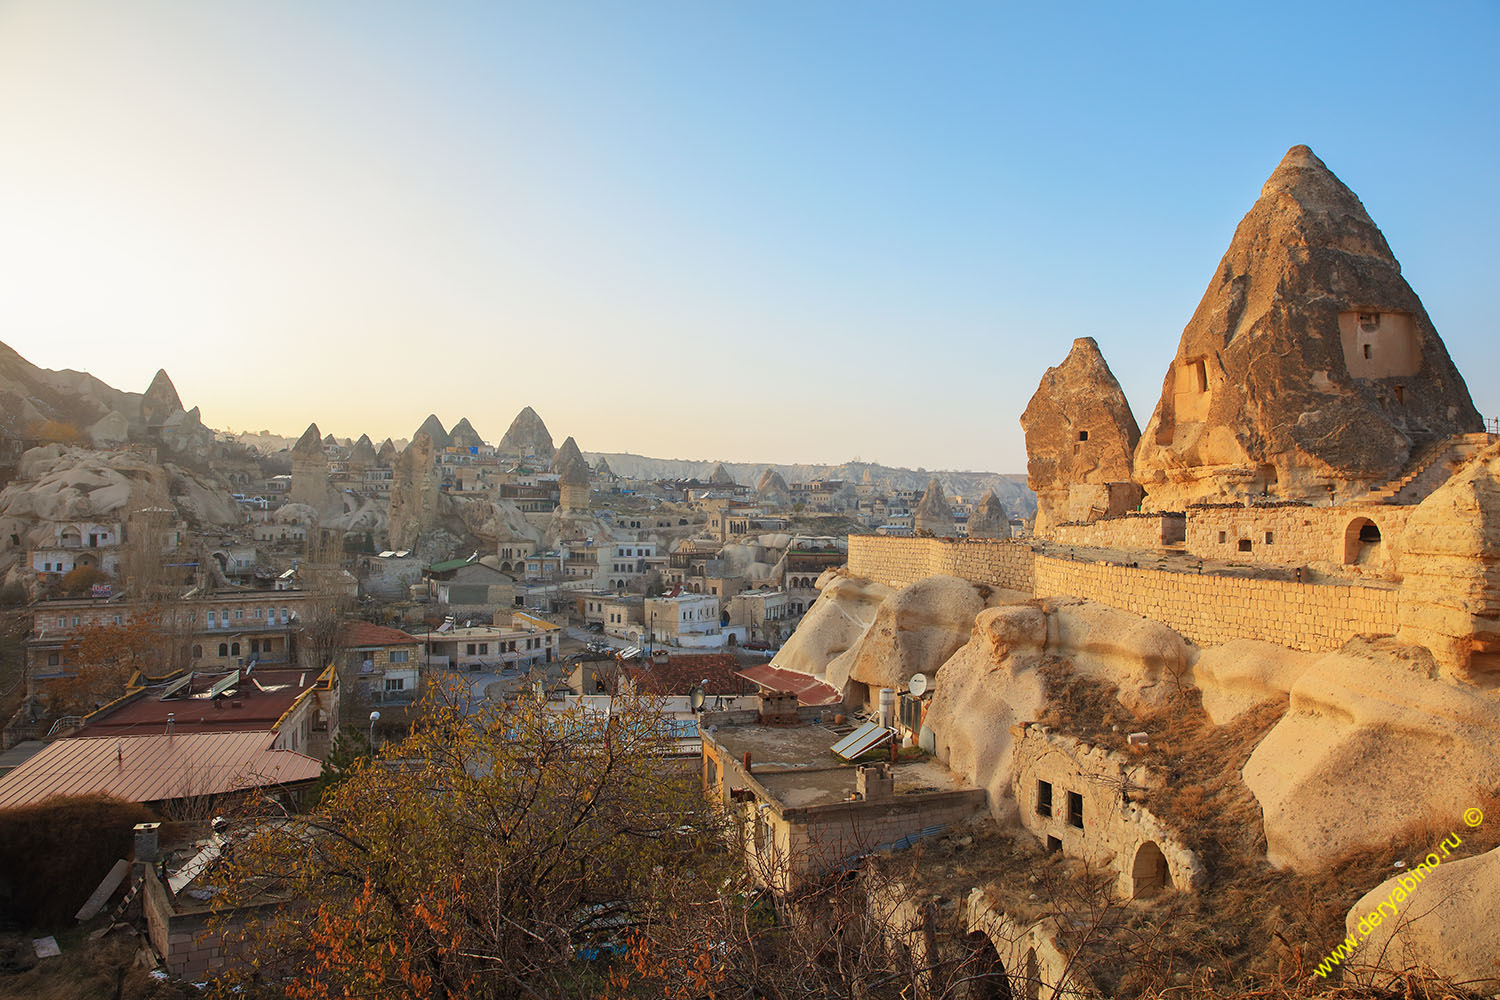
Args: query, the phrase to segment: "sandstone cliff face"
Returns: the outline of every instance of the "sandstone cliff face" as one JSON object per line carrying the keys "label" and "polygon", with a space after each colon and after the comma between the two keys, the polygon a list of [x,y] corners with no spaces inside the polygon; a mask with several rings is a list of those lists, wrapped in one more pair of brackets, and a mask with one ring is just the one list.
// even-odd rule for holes
{"label": "sandstone cliff face", "polygon": [[1353,851],[1374,848],[1389,842],[1430,804],[1460,811],[1500,782],[1500,700],[1495,693],[1443,679],[1425,650],[1388,640],[1354,641],[1339,652],[1319,657],[1292,682],[1289,711],[1259,743],[1242,770],[1243,779],[1262,807],[1270,862],[1302,872],[1317,871]]}
{"label": "sandstone cliff face", "polygon": [[982,538],[1001,539],[1010,537],[1009,515],[992,490],[987,490],[971,513],[968,522],[968,538]]}
{"label": "sandstone cliff face", "polygon": [[1357,197],[1305,146],[1292,147],[1263,188],[1259,199],[1240,223],[1210,285],[1184,332],[1154,413],[1135,452],[1134,471],[1152,509],[1179,509],[1193,501],[1231,498],[1263,491],[1293,499],[1327,499],[1330,485],[1339,499],[1389,480],[1401,470],[1415,446],[1452,434],[1478,431],[1482,425],[1465,386],[1416,294],[1401,276],[1399,264]]}
{"label": "sandstone cliff face", "polygon": [[1500,549],[1500,446],[1490,446],[1422,502],[1406,523],[1397,564],[1403,579],[1399,607],[1400,637],[1427,646],[1444,669],[1461,678],[1491,683],[1500,678],[1500,563],[1495,558]]}
{"label": "sandstone cliff face", "polygon": [[443,527],[452,519],[447,497],[441,493],[439,476],[434,463],[438,448],[429,434],[419,431],[394,464],[388,521],[390,548],[421,551],[422,536]]}
{"label": "sandstone cliff face", "polygon": [[[884,601],[854,651],[848,677],[874,688],[888,687],[903,691],[913,674],[935,675],[944,662],[968,640],[976,617],[985,606],[985,600],[971,583],[954,576],[933,576],[910,585]],[[838,678],[830,676],[830,682],[838,686]]]}
{"label": "sandstone cliff face", "polygon": [[551,436],[541,418],[531,407],[527,406],[518,413],[497,446],[497,452],[511,456],[536,456],[543,459],[550,459],[554,450]]}
{"label": "sandstone cliff face", "polygon": [[1141,433],[1122,391],[1093,338],[1078,338],[1062,364],[1048,369],[1020,419],[1025,435],[1028,458],[1028,483],[1039,496],[1035,532],[1043,536],[1050,524],[1091,520],[1094,516],[1131,510],[1140,502],[1140,490],[1132,481],[1132,460]]}
{"label": "sandstone cliff face", "polygon": [[944,495],[942,487],[937,478],[932,478],[917,507],[913,513],[913,525],[915,531],[942,537],[954,535],[956,530],[951,509]]}

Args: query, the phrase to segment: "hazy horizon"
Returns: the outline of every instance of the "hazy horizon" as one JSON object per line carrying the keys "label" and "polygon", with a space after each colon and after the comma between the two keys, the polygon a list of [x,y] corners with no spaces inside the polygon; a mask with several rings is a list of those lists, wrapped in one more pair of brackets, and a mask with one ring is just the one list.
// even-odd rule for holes
{"label": "hazy horizon", "polygon": [[[408,438],[429,412],[468,419],[494,441],[525,404],[587,451],[809,465],[861,459],[897,467],[1008,472],[1026,468],[1018,417],[1042,375],[1081,336],[1095,336],[1144,427],[1177,343],[1238,223],[1289,146],[1306,142],[1362,200],[1400,261],[1484,415],[1500,414],[1500,370],[1489,291],[1496,269],[1497,64],[1490,51],[1500,7],[1464,3],[1433,13],[1397,5],[1010,9],[979,4],[505,5],[97,3],[0,3],[0,218],[0,337],[39,367],[86,370],[119,389],[142,392],[160,367],[209,426]],[[1400,73],[1366,57],[1399,47]]]}

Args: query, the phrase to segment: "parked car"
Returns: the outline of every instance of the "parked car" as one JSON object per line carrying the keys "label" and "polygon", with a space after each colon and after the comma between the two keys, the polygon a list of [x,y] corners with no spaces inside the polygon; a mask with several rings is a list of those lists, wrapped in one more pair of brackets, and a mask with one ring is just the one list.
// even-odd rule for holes
{"label": "parked car", "polygon": [[753,651],[769,651],[773,649],[772,645],[767,642],[759,640],[751,640],[743,643],[742,648]]}

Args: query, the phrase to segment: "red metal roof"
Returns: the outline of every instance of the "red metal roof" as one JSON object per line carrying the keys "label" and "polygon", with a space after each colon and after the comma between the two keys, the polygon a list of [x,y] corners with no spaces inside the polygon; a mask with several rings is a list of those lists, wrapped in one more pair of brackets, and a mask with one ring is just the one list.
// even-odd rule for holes
{"label": "red metal roof", "polygon": [[710,695],[753,694],[754,688],[746,684],[738,670],[739,660],[732,654],[685,654],[673,653],[665,657],[659,657],[648,667],[644,663],[628,662],[625,668],[640,692],[666,696],[688,694],[706,678],[705,692]]}
{"label": "red metal roof", "polygon": [[416,637],[397,629],[362,621],[346,623],[341,629],[340,641],[343,646],[351,648],[380,647],[417,644],[421,641]]}
{"label": "red metal roof", "polygon": [[161,701],[157,692],[149,691],[142,697],[94,719],[76,734],[81,737],[98,737],[118,735],[147,735],[165,733],[168,713],[173,715],[175,733],[270,731],[303,692],[319,682],[315,671],[261,669],[257,667],[248,679],[242,678],[233,695],[221,698],[217,703],[201,697],[222,674],[207,674],[195,678],[192,687],[195,695]]}
{"label": "red metal roof", "polygon": [[0,808],[32,804],[52,797],[103,794],[138,802],[150,802],[230,792],[248,788],[308,781],[318,778],[322,765],[318,760],[295,751],[269,749],[275,737],[269,732],[241,732],[57,739],[0,780]]}
{"label": "red metal roof", "polygon": [[790,691],[797,694],[800,704],[811,706],[821,706],[840,702],[842,698],[835,688],[813,676],[784,669],[767,663],[738,672],[739,676],[749,679],[764,689],[775,691]]}

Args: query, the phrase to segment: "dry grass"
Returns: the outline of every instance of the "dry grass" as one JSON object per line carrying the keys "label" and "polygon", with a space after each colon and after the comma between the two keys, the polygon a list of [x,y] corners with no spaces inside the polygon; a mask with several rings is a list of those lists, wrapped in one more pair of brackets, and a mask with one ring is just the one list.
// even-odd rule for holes
{"label": "dry grass", "polygon": [[79,931],[59,939],[64,952],[58,957],[40,960],[34,957],[29,937],[9,935],[0,937],[0,998],[22,1000],[175,1000],[199,995],[186,984],[155,980],[134,963],[140,942],[132,931],[118,931],[95,942]]}

